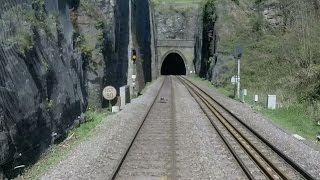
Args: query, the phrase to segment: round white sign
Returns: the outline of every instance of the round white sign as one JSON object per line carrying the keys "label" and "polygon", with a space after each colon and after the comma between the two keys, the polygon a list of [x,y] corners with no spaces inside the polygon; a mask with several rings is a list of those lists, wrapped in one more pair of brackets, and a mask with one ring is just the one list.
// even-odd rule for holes
{"label": "round white sign", "polygon": [[112,100],[117,96],[117,92],[115,88],[111,86],[108,86],[104,88],[103,93],[103,97],[107,100]]}

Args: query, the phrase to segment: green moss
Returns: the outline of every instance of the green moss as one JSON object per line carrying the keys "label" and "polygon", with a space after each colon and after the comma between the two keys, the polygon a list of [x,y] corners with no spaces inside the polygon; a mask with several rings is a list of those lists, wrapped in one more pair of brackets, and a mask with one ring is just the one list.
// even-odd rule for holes
{"label": "green moss", "polygon": [[52,109],[52,108],[54,105],[53,100],[47,100],[47,107],[48,109]]}
{"label": "green moss", "polygon": [[84,46],[82,46],[81,49],[81,53],[86,56],[89,57],[93,56],[92,55],[92,53],[94,49]]}
{"label": "green moss", "polygon": [[33,48],[33,38],[31,34],[27,32],[22,31],[16,36],[16,40],[18,45],[21,49],[21,51],[25,53]]}
{"label": "green moss", "polygon": [[103,48],[104,48],[105,38],[104,33],[106,26],[106,21],[103,14],[99,14],[100,10],[98,9],[99,5],[103,1],[99,0],[84,0],[80,2],[80,7],[77,11],[82,14],[89,17],[93,22],[92,24],[98,32],[99,33],[87,34],[81,34],[77,23],[76,22],[78,12],[74,12],[73,15],[74,24],[76,24],[76,28],[74,34],[74,39],[76,46],[80,48],[82,54],[86,56],[91,58],[93,54],[96,54],[101,53]]}
{"label": "green moss", "polygon": [[85,13],[87,15],[91,17],[99,18],[101,16],[98,13],[98,8],[97,10],[98,4],[101,2],[98,0],[82,0],[80,3],[80,7]]}
{"label": "green moss", "polygon": [[13,7],[2,14],[2,21],[0,21],[0,28],[5,30],[13,32],[4,37],[0,37],[0,39],[4,38],[6,40],[2,41],[8,46],[18,45],[19,50],[23,55],[28,51],[33,48],[34,44],[33,40],[34,36],[34,31],[38,31],[43,30],[49,35],[56,32],[54,29],[56,18],[53,14],[48,15],[45,10],[44,0],[32,0],[32,7],[25,5],[18,5]]}
{"label": "green moss", "polygon": [[101,19],[99,18],[96,22],[96,26],[95,24],[96,29],[98,29],[102,30],[106,27],[105,26],[103,19]]}

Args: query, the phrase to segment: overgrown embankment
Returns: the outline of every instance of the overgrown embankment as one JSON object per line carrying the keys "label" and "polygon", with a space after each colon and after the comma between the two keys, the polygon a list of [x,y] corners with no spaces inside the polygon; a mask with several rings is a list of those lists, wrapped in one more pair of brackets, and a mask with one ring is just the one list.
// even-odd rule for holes
{"label": "overgrown embankment", "polygon": [[217,86],[227,88],[231,95],[233,92],[233,86],[230,86],[230,80],[232,76],[236,74],[236,65],[233,56],[236,45],[242,46],[244,52],[241,63],[241,87],[249,90],[251,101],[254,94],[258,94],[264,100],[267,94],[277,94],[279,107],[295,106],[295,104],[303,104],[298,106],[303,108],[302,112],[306,112],[306,117],[310,118],[314,125],[320,118],[319,112],[320,90],[320,58],[319,47],[320,49],[319,1],[315,0],[300,1],[298,0],[286,0],[282,1],[274,0],[246,0],[242,1],[232,0],[209,0],[205,8],[204,19],[204,30],[207,30],[208,38],[204,37],[204,47],[206,47],[203,62],[203,70],[200,75],[207,78]]}

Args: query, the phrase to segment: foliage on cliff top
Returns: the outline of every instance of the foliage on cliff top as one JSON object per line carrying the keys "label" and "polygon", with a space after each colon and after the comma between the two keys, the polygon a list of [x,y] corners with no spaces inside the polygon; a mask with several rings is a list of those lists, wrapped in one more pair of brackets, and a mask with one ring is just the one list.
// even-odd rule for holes
{"label": "foliage on cliff top", "polygon": [[[238,5],[235,0],[216,0],[215,7],[219,18],[215,25],[219,35],[218,52],[221,54],[232,54],[237,43],[244,48],[244,52],[241,63],[241,86],[247,89],[252,93],[264,97],[268,94],[275,94],[281,107],[298,103],[308,106],[307,111],[314,120],[318,122],[319,118],[320,84],[320,22],[319,1],[310,2],[297,0],[267,0],[263,1],[251,0],[247,0],[239,1]],[[218,85],[225,86],[230,84],[230,78],[235,72],[232,70],[220,73],[220,77],[227,77]]]}
{"label": "foliage on cliff top", "polygon": [[[320,47],[320,34],[319,11],[314,4],[303,1],[295,0],[287,0],[281,1],[269,0],[263,1],[249,0],[241,1],[238,6],[233,0],[216,0],[216,6],[219,18],[216,25],[219,33],[219,44],[218,51],[221,53],[233,53],[236,44],[240,44],[244,49],[244,54],[242,64],[242,83],[243,87],[264,93],[268,93],[277,94],[282,102],[286,102],[310,100],[320,100],[320,82],[316,79],[320,77],[320,54],[318,50]],[[269,22],[273,20],[276,21],[279,17],[282,22],[277,27]],[[274,19],[267,19],[267,14],[275,13]],[[229,81],[228,77],[225,81]],[[230,76],[233,76],[231,71]]]}
{"label": "foliage on cliff top", "polygon": [[46,13],[43,0],[33,0],[31,7],[27,5],[23,4],[15,6],[9,9],[2,14],[0,23],[0,27],[3,31],[2,30],[3,35],[0,38],[2,44],[3,42],[6,46],[11,47],[17,44],[21,53],[25,54],[25,52],[31,49],[34,45],[33,38],[33,34],[34,30],[43,31],[49,35],[55,31],[56,22],[56,18],[51,14]]}
{"label": "foliage on cliff top", "polygon": [[[104,31],[106,26],[106,22],[108,22],[102,17],[104,17],[100,10],[99,11],[99,6],[102,1],[100,0],[82,0],[84,1],[80,1],[80,8],[73,12],[72,14],[75,18],[72,18],[76,33],[75,34],[75,40],[76,44],[80,49],[83,55],[87,57],[91,57],[94,55],[92,54],[97,54],[101,53],[101,52],[104,47],[105,40],[104,35]],[[87,25],[82,24],[82,26],[87,26],[89,27],[83,29],[90,29],[90,33],[81,33],[79,27],[78,16],[85,17]],[[92,25],[94,28],[96,29],[92,29]]]}
{"label": "foliage on cliff top", "polygon": [[158,4],[173,3],[199,3],[205,0],[152,0],[152,2]]}

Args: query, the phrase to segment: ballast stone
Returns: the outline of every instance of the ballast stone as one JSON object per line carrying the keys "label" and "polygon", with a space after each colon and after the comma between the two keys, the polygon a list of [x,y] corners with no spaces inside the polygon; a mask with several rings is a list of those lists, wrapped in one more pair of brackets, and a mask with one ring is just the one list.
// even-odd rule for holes
{"label": "ballast stone", "polygon": [[306,139],[301,136],[297,134],[293,134],[292,136],[299,140],[303,141],[304,140]]}

